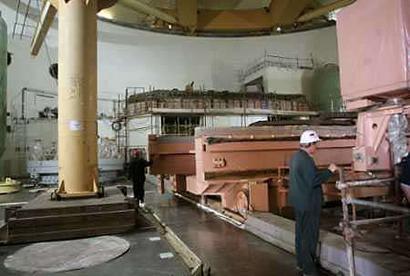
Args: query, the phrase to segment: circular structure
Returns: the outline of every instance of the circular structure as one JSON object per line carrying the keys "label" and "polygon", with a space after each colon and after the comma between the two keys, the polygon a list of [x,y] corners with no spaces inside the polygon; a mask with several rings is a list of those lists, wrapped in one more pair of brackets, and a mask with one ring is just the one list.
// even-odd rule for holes
{"label": "circular structure", "polygon": [[100,19],[116,24],[140,29],[173,34],[201,36],[248,36],[278,34],[300,31],[333,25],[334,21],[329,14],[334,10],[340,8],[343,3],[334,4],[331,0],[305,0],[301,1],[269,0],[256,1],[252,0],[199,0],[191,1],[169,0],[120,0],[109,8],[100,11],[98,15]]}
{"label": "circular structure", "polygon": [[[298,1],[284,0],[191,0],[187,1],[177,0],[98,0],[98,18],[104,21],[127,27],[163,33],[193,36],[230,37],[267,35],[276,35],[320,28],[335,25],[336,11],[355,2],[355,0],[302,0]],[[6,0],[4,4],[8,5],[11,9],[15,9],[15,0]],[[24,15],[33,20],[37,21],[36,12]],[[19,12],[23,13],[27,8],[27,4],[21,2]],[[40,11],[35,5],[32,9]],[[49,1],[55,5],[57,1]]]}
{"label": "circular structure", "polygon": [[65,241],[47,242],[38,243],[30,245],[19,250],[14,254],[7,257],[4,262],[4,266],[9,269],[31,273],[40,272],[59,272],[80,269],[107,262],[124,254],[130,246],[127,240],[113,236],[103,236],[91,238]]}

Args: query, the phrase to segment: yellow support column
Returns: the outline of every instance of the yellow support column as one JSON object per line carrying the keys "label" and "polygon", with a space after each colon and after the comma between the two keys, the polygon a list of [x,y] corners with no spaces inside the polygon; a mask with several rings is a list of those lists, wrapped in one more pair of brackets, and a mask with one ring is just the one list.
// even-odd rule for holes
{"label": "yellow support column", "polygon": [[58,60],[59,64],[58,105],[59,113],[58,126],[59,184],[57,195],[63,197],[83,197],[97,195],[98,191],[97,127],[96,117],[97,107],[97,0],[59,0],[58,10],[59,14],[59,39]]}

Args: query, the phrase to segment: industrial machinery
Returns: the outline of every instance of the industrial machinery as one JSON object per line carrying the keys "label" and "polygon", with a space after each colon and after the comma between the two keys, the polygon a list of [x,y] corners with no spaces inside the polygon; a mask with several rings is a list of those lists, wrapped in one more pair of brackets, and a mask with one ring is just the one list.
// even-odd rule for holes
{"label": "industrial machinery", "polygon": [[[306,129],[315,129],[324,140],[319,145],[319,149],[315,161],[319,167],[324,167],[333,162],[341,166],[350,167],[352,152],[355,142],[355,128],[351,126],[332,126],[287,125],[283,126],[273,126],[238,128],[196,128],[194,137],[175,137],[150,135],[149,140],[149,146],[150,158],[156,160],[151,168],[151,174],[174,175],[175,190],[201,196],[204,201],[208,199],[217,197],[221,203],[221,207],[237,212],[245,216],[248,210],[261,211],[272,211],[280,213],[287,204],[287,185],[288,163],[291,156],[299,147],[299,136]],[[387,193],[387,188],[362,188],[352,191],[357,197],[383,195]],[[326,200],[340,199],[339,194],[333,183],[323,185]]]}
{"label": "industrial machinery", "polygon": [[[410,25],[410,3],[406,1],[385,1],[381,0],[373,1],[360,0],[338,14],[337,28],[341,79],[341,92],[348,110],[356,110],[363,111],[358,115],[357,130],[358,134],[354,154],[354,169],[358,171],[372,171],[391,170],[407,152],[406,138],[407,124],[406,116],[409,112],[409,106],[405,104],[408,97],[409,81],[409,38],[407,32]],[[393,161],[390,157],[390,149],[393,154]]]}
{"label": "industrial machinery", "polygon": [[[398,176],[400,172],[397,166],[408,153],[408,121],[410,112],[409,97],[409,60],[410,40],[408,31],[410,27],[410,2],[405,0],[359,0],[340,11],[337,16],[337,30],[341,79],[341,94],[346,103],[347,109],[360,111],[358,116],[356,142],[353,151],[353,169],[357,172],[364,172],[368,175],[367,179],[348,178],[341,169],[340,174],[340,179],[337,185],[342,194],[343,212],[343,219],[341,223],[346,243],[347,255],[350,275],[355,275],[354,246],[354,240],[359,226],[384,222],[401,221],[410,215],[410,210],[400,206],[402,197]],[[389,198],[384,202],[373,202],[357,199],[347,191],[352,187],[391,187],[394,182],[394,198]],[[400,215],[371,219],[358,220],[355,211],[356,205],[382,209],[392,212],[401,213]],[[352,205],[352,213],[348,210]]]}
{"label": "industrial machinery", "polygon": [[[30,175],[32,181],[41,185],[54,185],[58,184],[58,165],[57,146],[55,141],[48,147],[46,147],[41,139],[36,139],[34,142],[28,145],[27,167],[27,171]],[[104,137],[99,139],[98,148],[98,162],[99,182],[104,183],[117,180],[123,171],[124,163],[124,156],[118,149],[115,140]]]}

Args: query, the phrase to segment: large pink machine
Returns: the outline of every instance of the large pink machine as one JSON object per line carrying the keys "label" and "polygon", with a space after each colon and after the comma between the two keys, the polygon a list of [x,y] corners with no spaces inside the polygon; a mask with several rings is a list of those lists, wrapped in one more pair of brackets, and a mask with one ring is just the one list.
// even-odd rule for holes
{"label": "large pink machine", "polygon": [[[262,211],[267,211],[286,206],[286,191],[288,163],[292,155],[299,147],[298,140],[303,127],[297,126],[277,126],[275,127],[223,128],[211,129],[197,129],[195,140],[195,153],[196,175],[187,177],[187,191],[196,194],[200,194],[204,196],[217,196],[221,198],[222,207],[242,213],[248,209]],[[338,152],[338,164],[345,166],[351,164],[351,151],[353,144],[352,136],[353,136],[352,128],[346,127],[339,128],[339,133],[331,133],[330,129],[325,127],[317,127],[318,132],[324,137],[333,137],[320,145],[316,161],[319,166],[325,166],[332,162],[334,149]]]}
{"label": "large pink machine", "polygon": [[[364,181],[346,180],[342,169],[340,173],[340,179],[337,186],[341,191],[343,216],[341,223],[346,244],[347,256],[350,275],[355,275],[354,238],[357,234],[357,226],[399,220],[405,216],[392,217],[364,220],[357,220],[354,204],[408,214],[408,209],[399,207],[402,198],[399,187],[398,175],[400,171],[397,166],[408,153],[408,119],[410,108],[408,104],[410,79],[410,51],[410,0],[357,0],[351,5],[339,12],[337,16],[337,28],[342,94],[348,109],[360,111],[357,123],[356,145],[353,150],[353,167],[355,171],[367,172],[372,179]],[[395,205],[372,201],[358,200],[349,195],[348,188],[356,186],[387,185],[389,188],[391,182],[388,177],[384,179],[380,175],[385,172],[390,173],[395,184]],[[410,203],[410,193],[408,185],[401,185]],[[398,226],[398,236],[401,236],[403,221]],[[352,205],[352,218],[350,218],[349,205]]]}
{"label": "large pink machine", "polygon": [[[352,149],[355,143],[355,128],[351,126],[268,126],[264,127],[232,128],[197,128],[194,138],[150,135],[149,142],[149,149],[150,155],[155,161],[151,169],[151,174],[172,175],[174,179],[175,188],[177,192],[186,192],[200,196],[204,200],[217,198],[221,203],[221,207],[243,214],[249,210],[262,211],[272,211],[280,213],[283,207],[287,206],[287,186],[288,164],[291,156],[299,147],[298,138],[305,128],[315,129],[324,140],[319,145],[318,153],[315,161],[319,167],[327,167],[331,162],[349,168],[352,160]],[[359,188],[351,192],[359,197],[368,196],[383,195],[387,193],[387,188]],[[327,200],[339,199],[338,192],[333,183],[323,185],[325,195]]]}
{"label": "large pink machine", "polygon": [[337,16],[337,32],[340,68],[341,90],[342,96],[349,110],[363,111],[358,115],[356,145],[353,151],[354,169],[358,171],[388,171],[393,168],[393,164],[398,163],[407,152],[406,138],[407,126],[407,116],[410,112],[410,108],[405,102],[409,98],[410,64],[410,32],[410,1],[404,0],[359,0],[340,11]]}

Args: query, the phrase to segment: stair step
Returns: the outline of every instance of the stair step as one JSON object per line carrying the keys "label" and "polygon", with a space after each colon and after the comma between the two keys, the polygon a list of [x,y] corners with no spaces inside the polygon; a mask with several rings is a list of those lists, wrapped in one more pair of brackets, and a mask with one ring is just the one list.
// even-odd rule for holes
{"label": "stair step", "polygon": [[77,238],[96,236],[100,235],[115,234],[121,233],[135,229],[133,222],[132,224],[122,225],[117,226],[99,227],[92,227],[77,229],[66,230],[56,231],[52,231],[40,233],[33,232],[33,233],[9,235],[8,238],[7,243],[20,243],[35,242],[44,241],[59,240]]}
{"label": "stair step", "polygon": [[26,209],[22,208],[17,210],[15,217],[18,218],[27,218],[44,216],[48,216],[70,214],[87,213],[104,212],[115,211],[119,210],[132,209],[128,202],[122,202],[122,203],[90,205],[78,206],[67,206],[59,208],[48,208]]}
{"label": "stair step", "polygon": [[130,210],[115,211],[103,213],[95,213],[79,214],[55,216],[24,218],[20,219],[12,218],[9,220],[7,225],[9,233],[38,233],[63,230],[74,229],[85,227],[113,226],[127,224],[134,222],[135,218],[135,211],[130,209]]}

